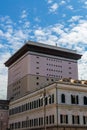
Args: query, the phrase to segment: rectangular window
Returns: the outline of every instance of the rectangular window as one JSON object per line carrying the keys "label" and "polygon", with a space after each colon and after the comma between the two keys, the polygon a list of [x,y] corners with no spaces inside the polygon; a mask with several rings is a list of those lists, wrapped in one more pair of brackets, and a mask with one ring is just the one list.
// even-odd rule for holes
{"label": "rectangular window", "polygon": [[22,127],[21,126],[21,123],[19,121],[18,123],[18,128]]}
{"label": "rectangular window", "polygon": [[54,119],[54,115],[52,115],[52,124],[54,124],[55,120]]}
{"label": "rectangular window", "polygon": [[51,114],[49,117],[49,123],[50,125],[52,121],[51,120]]}
{"label": "rectangular window", "polygon": [[27,104],[27,108],[29,111],[30,107],[30,103]]}
{"label": "rectangular window", "polygon": [[84,125],[87,124],[87,116],[83,116],[83,123]]}
{"label": "rectangular window", "polygon": [[62,115],[61,113],[60,118],[60,123],[64,123],[67,124],[68,122],[68,115]]}
{"label": "rectangular window", "polygon": [[50,100],[52,100],[50,95],[49,99],[49,103],[50,105],[52,101]]}
{"label": "rectangular window", "polygon": [[79,102],[78,95],[71,95],[71,103],[74,104],[79,104]]}
{"label": "rectangular window", "polygon": [[30,101],[30,111],[32,108],[31,102]]}
{"label": "rectangular window", "polygon": [[40,72],[36,72],[37,76],[39,73]]}
{"label": "rectangular window", "polygon": [[39,56],[35,57],[38,58],[39,58]]}
{"label": "rectangular window", "polygon": [[65,103],[65,94],[61,94],[61,102],[64,103]]}
{"label": "rectangular window", "polygon": [[72,124],[80,124],[79,116],[78,115],[76,116],[72,115]]}
{"label": "rectangular window", "polygon": [[49,98],[45,97],[45,105],[49,104],[48,103],[48,99]]}
{"label": "rectangular window", "polygon": [[46,124],[48,124],[48,116],[46,116]]}
{"label": "rectangular window", "polygon": [[54,103],[54,94],[52,94],[52,103]]}
{"label": "rectangular window", "polygon": [[36,108],[36,99],[34,102],[34,108]]}
{"label": "rectangular window", "polygon": [[39,64],[38,60],[36,63]]}
{"label": "rectangular window", "polygon": [[83,100],[85,106],[86,104],[87,106],[87,97],[85,95],[83,98],[84,102]]}
{"label": "rectangular window", "polygon": [[36,69],[39,69],[39,67],[36,67]]}
{"label": "rectangular window", "polygon": [[40,106],[43,106],[43,98],[41,98],[40,101]]}
{"label": "rectangular window", "polygon": [[43,125],[43,117],[40,117],[38,120],[38,124],[39,126]]}

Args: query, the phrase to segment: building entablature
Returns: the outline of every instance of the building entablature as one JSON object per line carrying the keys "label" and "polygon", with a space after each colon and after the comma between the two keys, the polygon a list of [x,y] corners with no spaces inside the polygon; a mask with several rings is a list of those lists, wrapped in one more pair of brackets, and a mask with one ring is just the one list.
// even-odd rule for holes
{"label": "building entablature", "polygon": [[60,80],[58,80],[58,83],[65,84],[69,84],[77,86],[81,86],[86,87],[87,85],[87,80],[79,80],[68,78],[64,78]]}
{"label": "building entablature", "polygon": [[72,50],[74,51],[62,48],[55,46],[57,47],[54,46],[42,44],[34,42],[28,41],[30,42],[28,42],[20,49],[10,58],[9,57],[8,61],[5,62],[5,65],[8,67],[14,63],[16,61],[27,52],[29,51],[33,52],[37,52],[41,54],[45,54],[50,55],[62,57],[70,59],[79,60],[80,59],[82,55],[76,53],[76,51]]}

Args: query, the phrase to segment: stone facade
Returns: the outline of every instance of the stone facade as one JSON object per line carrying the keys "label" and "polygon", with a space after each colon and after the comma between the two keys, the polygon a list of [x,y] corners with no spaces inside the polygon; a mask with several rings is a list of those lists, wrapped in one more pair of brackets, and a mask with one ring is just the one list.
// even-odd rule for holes
{"label": "stone facade", "polygon": [[9,109],[9,126],[11,129],[12,130],[16,130],[16,129],[20,130],[24,129],[25,130],[29,129],[30,130],[34,129],[41,130],[45,129],[50,130],[86,130],[87,128],[87,85],[86,81],[81,81],[69,79],[68,80],[64,79],[63,80],[57,81],[52,84],[47,86],[44,88],[38,89],[38,90],[28,94],[21,98],[14,101],[10,102]]}

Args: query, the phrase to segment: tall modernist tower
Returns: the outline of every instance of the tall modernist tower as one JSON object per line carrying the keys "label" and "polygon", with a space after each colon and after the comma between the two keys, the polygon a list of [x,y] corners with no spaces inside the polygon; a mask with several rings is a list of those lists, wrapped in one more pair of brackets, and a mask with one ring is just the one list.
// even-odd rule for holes
{"label": "tall modernist tower", "polygon": [[81,57],[82,56],[75,51],[58,47],[35,42],[28,41],[25,45],[16,52],[5,64],[8,68],[8,89],[7,96],[9,100],[11,97],[15,97],[13,98],[16,99],[30,92],[45,86],[55,81],[56,80],[63,78],[69,78],[78,79],[78,66],[77,62]]}

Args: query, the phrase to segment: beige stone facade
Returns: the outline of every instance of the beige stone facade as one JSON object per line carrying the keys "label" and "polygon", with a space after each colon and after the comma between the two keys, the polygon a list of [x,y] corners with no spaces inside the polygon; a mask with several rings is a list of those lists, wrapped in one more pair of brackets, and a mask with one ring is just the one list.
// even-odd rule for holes
{"label": "beige stone facade", "polygon": [[34,91],[31,93],[27,94],[23,97],[14,101],[11,101],[9,107],[9,126],[11,130],[54,130],[86,130],[87,128],[87,82],[85,81],[81,81],[69,79],[63,79],[45,87],[46,88],[41,88],[36,91]]}

